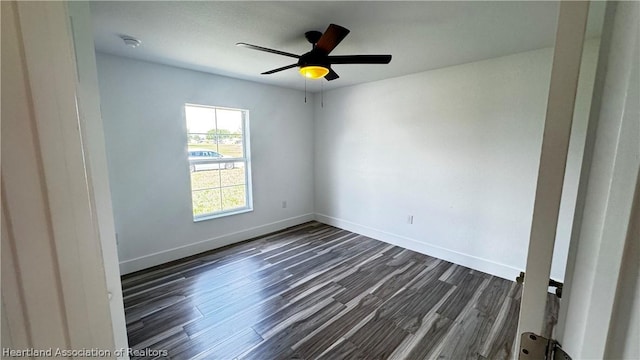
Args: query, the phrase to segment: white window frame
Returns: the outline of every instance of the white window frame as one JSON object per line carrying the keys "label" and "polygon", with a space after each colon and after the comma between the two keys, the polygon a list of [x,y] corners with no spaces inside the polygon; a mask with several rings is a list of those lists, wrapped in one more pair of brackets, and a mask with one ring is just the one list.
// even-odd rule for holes
{"label": "white window frame", "polygon": [[[193,217],[193,221],[197,222],[225,217],[254,211],[253,210],[253,199],[252,195],[250,141],[249,110],[243,109],[219,106],[190,103],[185,103],[183,109],[185,125],[186,123],[186,107],[197,107],[213,109],[240,111],[242,114],[242,144],[244,157],[217,159],[209,159],[196,162],[199,163],[216,163],[221,164],[236,163],[240,162],[244,163],[245,173],[245,193],[246,203],[244,207],[197,215],[193,213],[193,195],[195,191],[203,191],[204,189],[194,190],[190,174],[189,179],[189,183],[191,198],[191,212]],[[187,128],[185,141],[187,162],[190,165],[186,168],[190,172],[191,161],[189,161],[189,136],[193,133],[189,133]],[[217,128],[217,120],[216,122],[216,130]],[[225,188],[221,186],[220,189]]]}

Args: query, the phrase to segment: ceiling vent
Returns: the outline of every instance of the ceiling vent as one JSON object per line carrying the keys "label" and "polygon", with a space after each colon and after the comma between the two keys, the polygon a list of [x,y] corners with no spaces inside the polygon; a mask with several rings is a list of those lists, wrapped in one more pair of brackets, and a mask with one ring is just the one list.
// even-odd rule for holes
{"label": "ceiling vent", "polygon": [[120,35],[121,38],[127,46],[133,48],[137,48],[139,45],[140,47],[141,42],[140,40],[135,38],[131,36],[125,35]]}

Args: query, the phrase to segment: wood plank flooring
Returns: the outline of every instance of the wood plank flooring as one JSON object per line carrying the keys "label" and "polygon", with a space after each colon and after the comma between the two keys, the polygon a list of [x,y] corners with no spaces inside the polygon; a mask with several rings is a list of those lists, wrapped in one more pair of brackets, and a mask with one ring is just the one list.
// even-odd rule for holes
{"label": "wood plank flooring", "polygon": [[515,283],[316,222],[310,222],[287,230],[129,275],[122,278],[129,343],[135,349],[168,350],[168,358],[175,359],[508,359],[516,330],[520,301],[521,287]]}

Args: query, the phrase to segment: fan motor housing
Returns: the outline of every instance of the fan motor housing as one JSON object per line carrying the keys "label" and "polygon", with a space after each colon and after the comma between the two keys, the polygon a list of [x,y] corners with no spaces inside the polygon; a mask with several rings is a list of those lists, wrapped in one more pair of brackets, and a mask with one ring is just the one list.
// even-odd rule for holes
{"label": "fan motor housing", "polygon": [[313,45],[314,45],[318,42],[322,35],[322,32],[318,31],[308,31],[306,32],[305,33],[305,38]]}
{"label": "fan motor housing", "polygon": [[298,66],[302,67],[307,66],[321,66],[326,68],[330,68],[330,62],[328,56],[322,52],[314,49],[314,50],[300,56],[298,63]]}

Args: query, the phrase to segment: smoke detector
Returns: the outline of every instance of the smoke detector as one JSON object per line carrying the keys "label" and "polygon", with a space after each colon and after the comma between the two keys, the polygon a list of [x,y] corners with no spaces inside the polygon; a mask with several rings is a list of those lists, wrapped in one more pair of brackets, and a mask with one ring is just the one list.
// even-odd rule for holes
{"label": "smoke detector", "polygon": [[139,45],[140,47],[141,42],[140,40],[135,38],[131,36],[125,35],[120,35],[121,38],[127,46],[133,48],[137,48]]}

